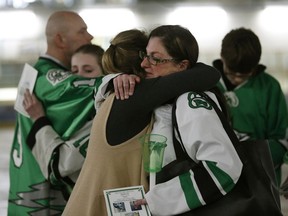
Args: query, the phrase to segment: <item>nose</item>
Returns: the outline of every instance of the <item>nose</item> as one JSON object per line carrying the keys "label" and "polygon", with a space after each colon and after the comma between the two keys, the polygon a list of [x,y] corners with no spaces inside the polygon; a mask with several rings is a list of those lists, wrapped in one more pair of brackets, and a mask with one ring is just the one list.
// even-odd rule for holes
{"label": "nose", "polygon": [[146,57],[144,57],[141,63],[141,67],[144,68],[146,68],[150,66],[149,61],[148,63],[148,58]]}
{"label": "nose", "polygon": [[87,37],[90,42],[93,38],[94,38],[88,31],[87,34],[88,36]]}
{"label": "nose", "polygon": [[84,74],[82,69],[80,68],[79,68],[77,73],[76,74],[80,76],[84,76],[82,75]]}

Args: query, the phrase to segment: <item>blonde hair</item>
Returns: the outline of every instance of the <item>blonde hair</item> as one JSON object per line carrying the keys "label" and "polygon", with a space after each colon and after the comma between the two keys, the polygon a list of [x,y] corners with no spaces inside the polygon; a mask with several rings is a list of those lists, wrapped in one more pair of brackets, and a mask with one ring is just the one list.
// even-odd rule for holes
{"label": "blonde hair", "polygon": [[135,29],[130,29],[132,30],[127,30],[119,33],[112,39],[110,43],[110,47],[106,50],[102,58],[102,63],[104,70],[108,73],[118,73],[120,72],[130,74],[134,74],[144,78],[145,72],[143,68],[141,68],[141,63],[142,61],[139,56],[139,51],[145,51],[148,40],[147,34],[143,31]]}

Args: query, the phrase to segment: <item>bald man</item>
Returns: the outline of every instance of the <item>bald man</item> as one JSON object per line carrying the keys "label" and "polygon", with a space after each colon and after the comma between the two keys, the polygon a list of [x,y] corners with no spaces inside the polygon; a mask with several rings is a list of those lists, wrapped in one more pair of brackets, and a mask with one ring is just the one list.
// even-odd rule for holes
{"label": "bald man", "polygon": [[50,55],[58,60],[68,68],[70,68],[71,57],[76,50],[78,48],[82,45],[90,43],[93,38],[93,36],[89,34],[87,30],[87,26],[81,17],[77,13],[69,11],[58,11],[51,15],[47,23],[46,27],[47,49],[47,54]]}
{"label": "bald man", "polygon": [[[38,75],[34,90],[35,95],[41,100],[46,112],[47,116],[39,119],[33,124],[32,120],[20,114],[18,114],[10,158],[10,189],[9,196],[8,215],[14,216],[31,215],[60,215],[65,206],[72,188],[80,171],[86,152],[92,119],[95,113],[93,101],[93,95],[95,86],[101,82],[101,78],[94,79],[74,76],[69,72],[71,57],[75,50],[82,45],[90,43],[93,37],[87,32],[87,26],[81,17],[77,13],[70,11],[59,11],[54,13],[49,17],[46,28],[47,50],[45,54],[40,56],[34,67],[38,70]],[[30,137],[29,132],[37,131],[40,127],[45,129],[37,132],[36,137]],[[50,129],[53,125],[54,130],[61,136],[56,136]],[[50,136],[50,139],[40,139],[45,136]]]}

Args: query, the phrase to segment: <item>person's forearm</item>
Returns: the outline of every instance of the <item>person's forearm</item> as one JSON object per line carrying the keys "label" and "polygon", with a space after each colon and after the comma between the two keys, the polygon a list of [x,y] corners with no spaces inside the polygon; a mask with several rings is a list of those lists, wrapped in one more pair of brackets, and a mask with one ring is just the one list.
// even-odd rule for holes
{"label": "person's forearm", "polygon": [[[181,76],[178,78],[183,79],[181,75],[188,78],[192,80],[189,80],[188,84],[191,85],[190,88],[191,91],[205,91],[210,89],[215,86],[219,81],[221,77],[221,75],[219,71],[213,67],[202,63],[198,63],[194,66],[186,71],[191,72],[190,77],[185,74],[186,72],[185,72],[181,74],[181,72],[177,74],[177,75]],[[186,82],[187,81],[183,82],[186,83]]]}

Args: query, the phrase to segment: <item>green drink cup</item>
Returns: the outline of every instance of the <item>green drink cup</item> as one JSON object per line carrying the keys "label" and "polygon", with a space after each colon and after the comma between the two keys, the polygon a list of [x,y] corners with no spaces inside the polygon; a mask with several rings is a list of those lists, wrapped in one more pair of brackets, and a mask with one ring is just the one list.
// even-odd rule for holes
{"label": "green drink cup", "polygon": [[168,145],[166,143],[167,139],[166,137],[158,134],[148,134],[143,136],[139,139],[142,145],[142,151],[144,166],[145,171],[148,172],[159,172],[162,168],[163,159],[165,147]]}

